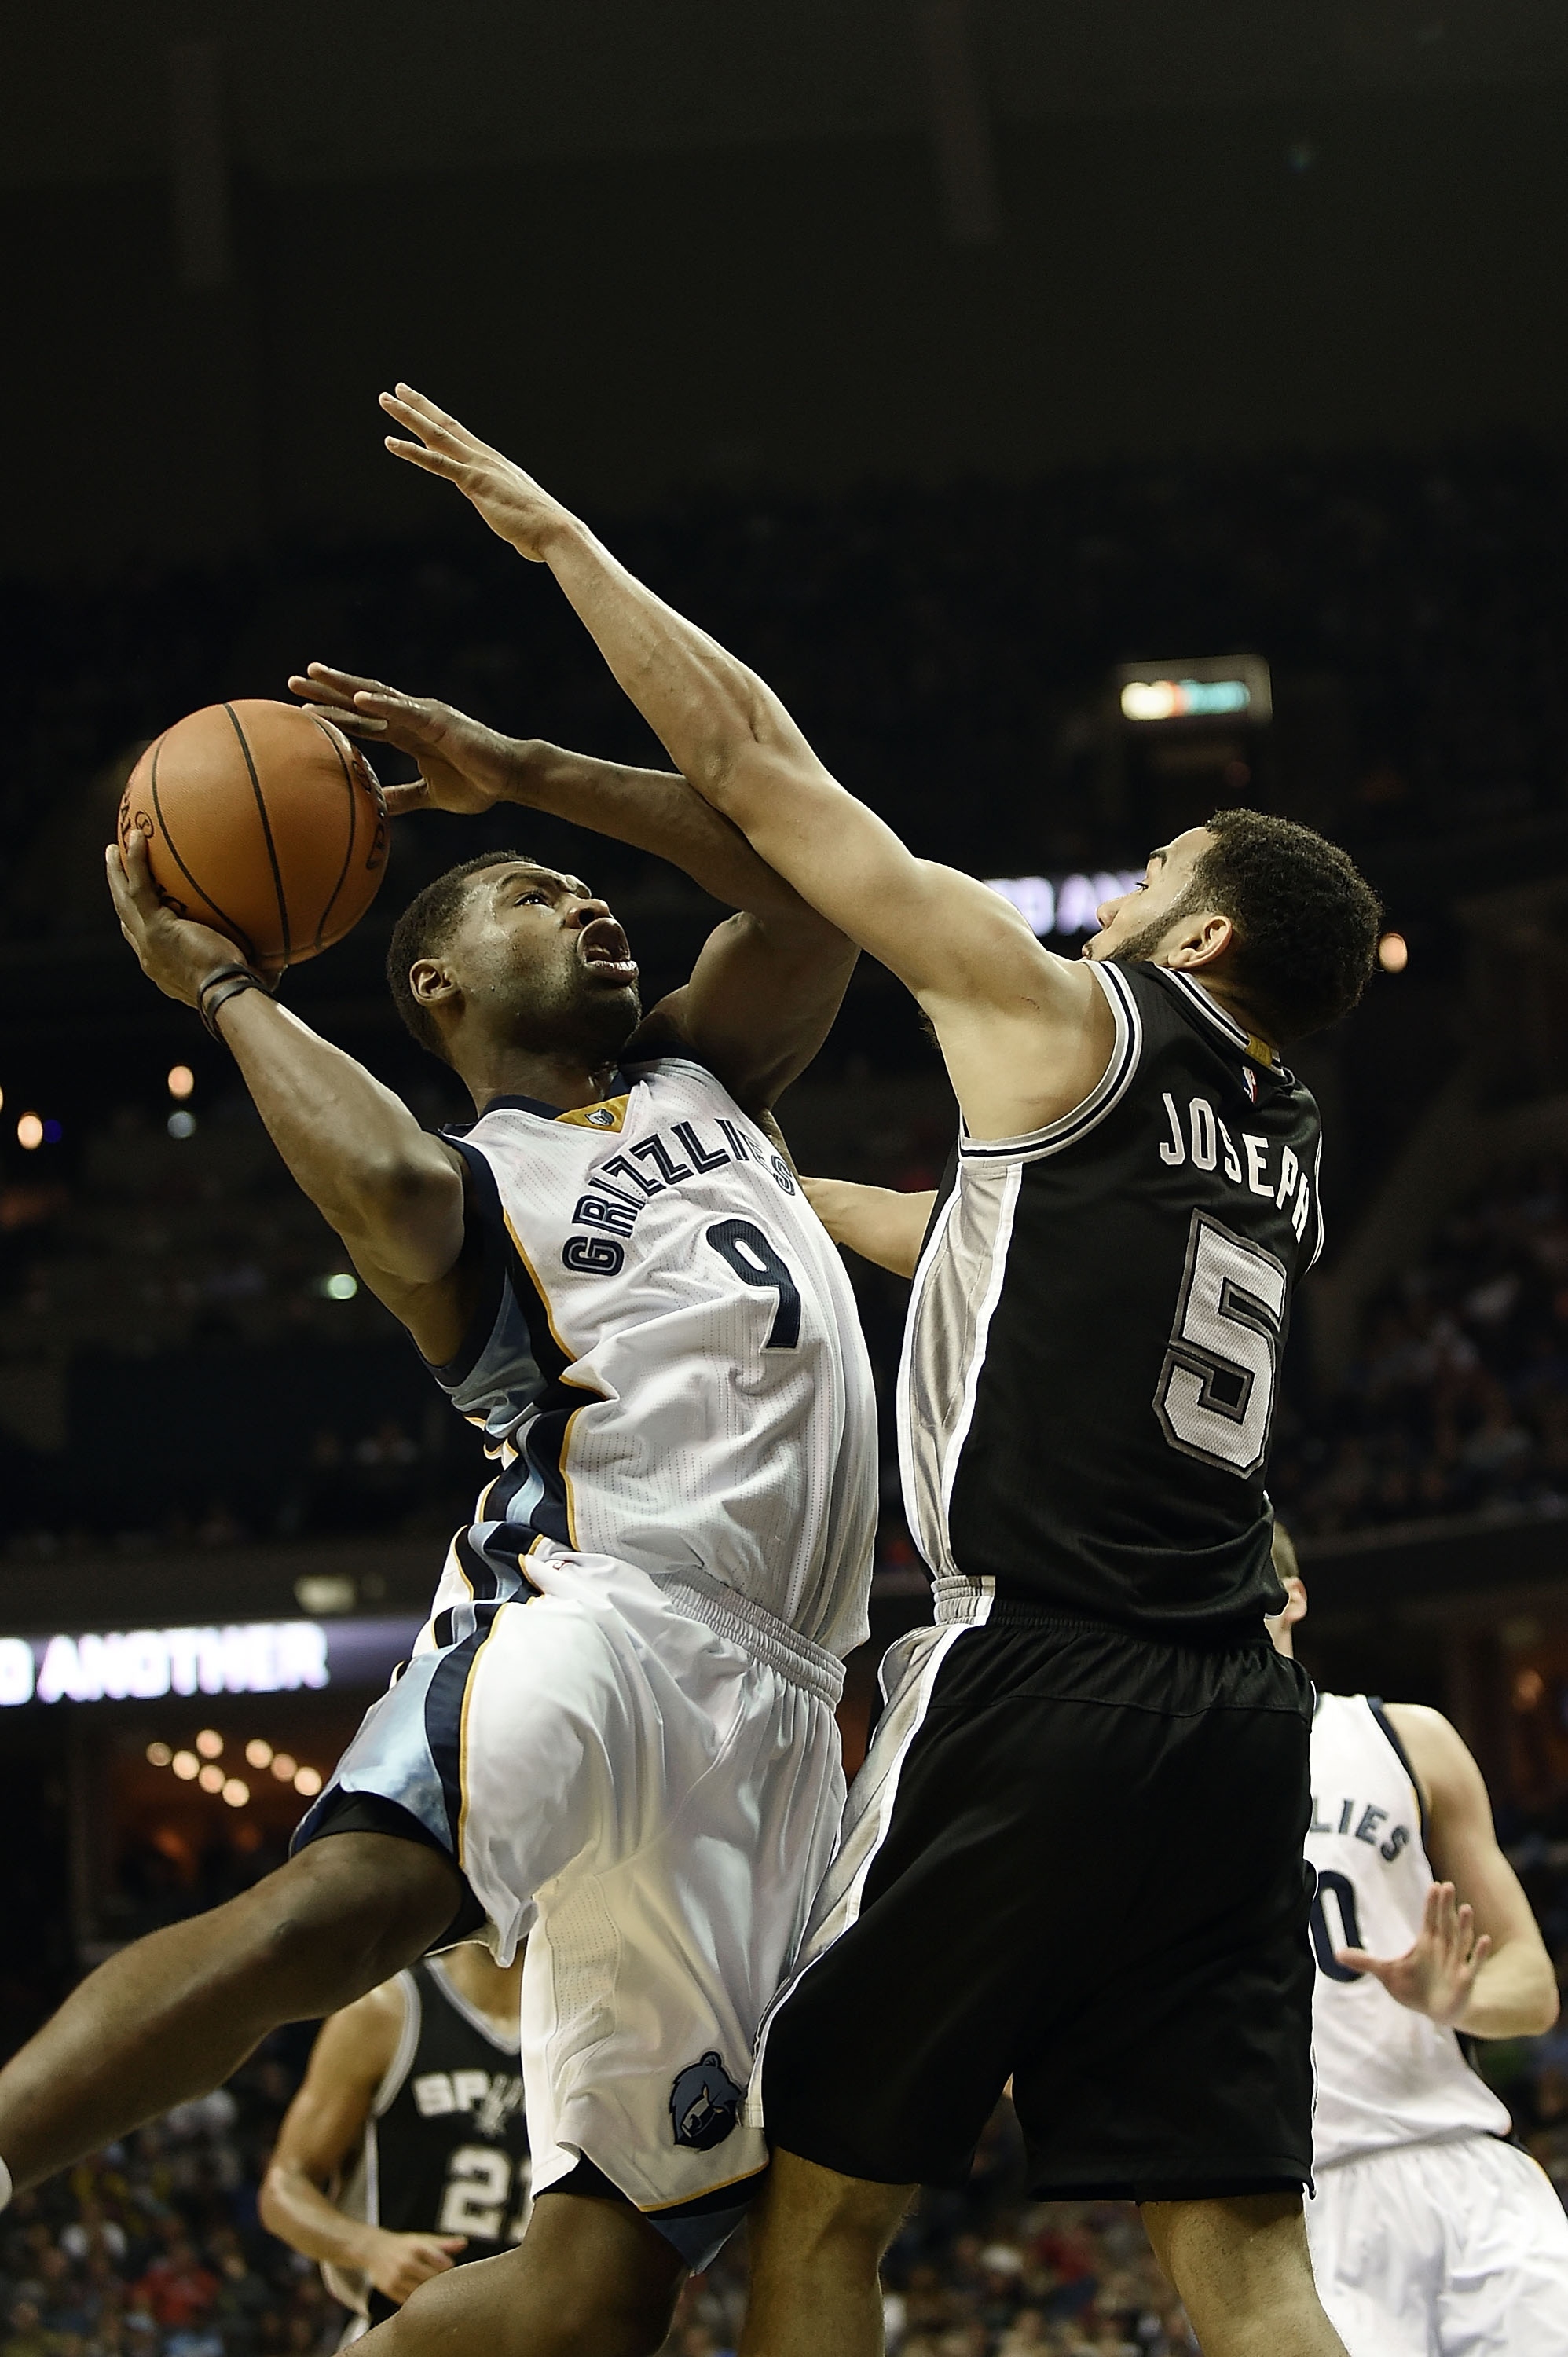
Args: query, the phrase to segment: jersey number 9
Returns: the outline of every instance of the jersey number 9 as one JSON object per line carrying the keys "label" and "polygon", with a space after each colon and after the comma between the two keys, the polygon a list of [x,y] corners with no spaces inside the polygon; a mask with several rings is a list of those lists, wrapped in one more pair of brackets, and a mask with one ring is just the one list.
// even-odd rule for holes
{"label": "jersey number 9", "polygon": [[760,1228],[746,1219],[733,1218],[712,1224],[705,1232],[706,1241],[746,1286],[776,1291],[779,1304],[764,1349],[793,1349],[798,1345],[801,1320],[801,1298],[792,1275]]}

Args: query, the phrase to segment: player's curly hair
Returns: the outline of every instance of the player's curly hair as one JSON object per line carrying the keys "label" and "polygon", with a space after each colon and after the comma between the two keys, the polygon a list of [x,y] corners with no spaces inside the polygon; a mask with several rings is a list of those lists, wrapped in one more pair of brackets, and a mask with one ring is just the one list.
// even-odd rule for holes
{"label": "player's curly hair", "polygon": [[441,1030],[431,1011],[416,999],[408,981],[412,965],[423,959],[438,956],[450,941],[466,902],[467,879],[476,872],[499,865],[529,860],[530,855],[510,848],[484,852],[447,870],[425,886],[406,907],[394,925],[387,953],[386,973],[392,996],[403,1024],[418,1044],[445,1061],[448,1060]]}
{"label": "player's curly hair", "polygon": [[1305,824],[1254,810],[1232,809],[1216,813],[1206,823],[1215,841],[1200,856],[1183,900],[1196,908],[1214,908],[1230,919],[1236,934],[1229,973],[1264,1034],[1283,1045],[1338,1020],[1358,1002],[1373,971],[1382,914],[1377,897],[1347,852]]}

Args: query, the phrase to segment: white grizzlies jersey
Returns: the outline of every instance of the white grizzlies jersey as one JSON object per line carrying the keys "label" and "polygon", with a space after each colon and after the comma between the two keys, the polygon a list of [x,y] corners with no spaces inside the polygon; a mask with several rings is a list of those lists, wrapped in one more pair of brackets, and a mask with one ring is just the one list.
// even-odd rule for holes
{"label": "white grizzlies jersey", "polygon": [[519,1593],[523,1556],[564,1549],[614,1556],[653,1577],[720,1584],[841,1659],[864,1641],[876,1502],[875,1410],[871,1373],[854,1297],[837,1251],[779,1155],[714,1077],[694,1062],[668,1057],[617,1076],[618,1094],[567,1114],[524,1098],[499,1098],[467,1128],[447,1132],[473,1172],[472,1211],[483,1221],[487,1262],[482,1307],[459,1358],[435,1372],[460,1411],[481,1428],[500,1469],[453,1548],[432,1627],[438,1646],[462,1634],[467,1608]]}
{"label": "white grizzlies jersey", "polygon": [[1354,1972],[1336,1961],[1335,1949],[1355,1945],[1384,1958],[1404,1953],[1418,1935],[1434,1876],[1423,1844],[1423,1803],[1396,1735],[1379,1703],[1366,1696],[1318,1695],[1311,1737],[1312,1816],[1305,1853],[1318,1878],[1311,1921],[1317,1967],[1314,2011],[1314,2051],[1317,2084],[1314,2154],[1319,2169],[1380,2149],[1482,2134],[1508,2135],[1510,2124],[1506,2108],[1466,2063],[1455,2034],[1397,2002],[1372,1975]]}

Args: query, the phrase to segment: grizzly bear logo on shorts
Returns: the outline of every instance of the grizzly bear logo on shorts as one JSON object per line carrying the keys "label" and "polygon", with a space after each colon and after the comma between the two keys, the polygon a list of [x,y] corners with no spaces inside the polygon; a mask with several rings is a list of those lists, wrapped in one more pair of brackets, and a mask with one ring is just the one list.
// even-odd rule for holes
{"label": "grizzly bear logo on shorts", "polygon": [[715,2147],[735,2129],[744,2092],[732,2077],[718,2052],[710,2051],[679,2072],[671,2090],[670,2105],[673,2139],[677,2145],[705,2151]]}

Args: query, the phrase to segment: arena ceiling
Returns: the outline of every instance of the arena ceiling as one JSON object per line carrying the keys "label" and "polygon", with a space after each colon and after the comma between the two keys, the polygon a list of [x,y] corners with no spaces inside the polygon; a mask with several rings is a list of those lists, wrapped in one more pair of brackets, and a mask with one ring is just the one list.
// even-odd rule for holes
{"label": "arena ceiling", "polygon": [[446,1],[438,12],[406,0],[243,1],[140,0],[133,9],[103,0],[63,0],[50,9],[12,13],[0,85],[0,183],[15,187],[141,179],[167,170],[171,85],[183,45],[214,45],[231,162],[274,182],[309,182],[745,144],[894,135],[923,128],[955,42],[967,50],[983,104],[998,123],[1402,91],[1552,81],[1568,75],[1568,14],[1556,0],[673,0]]}

